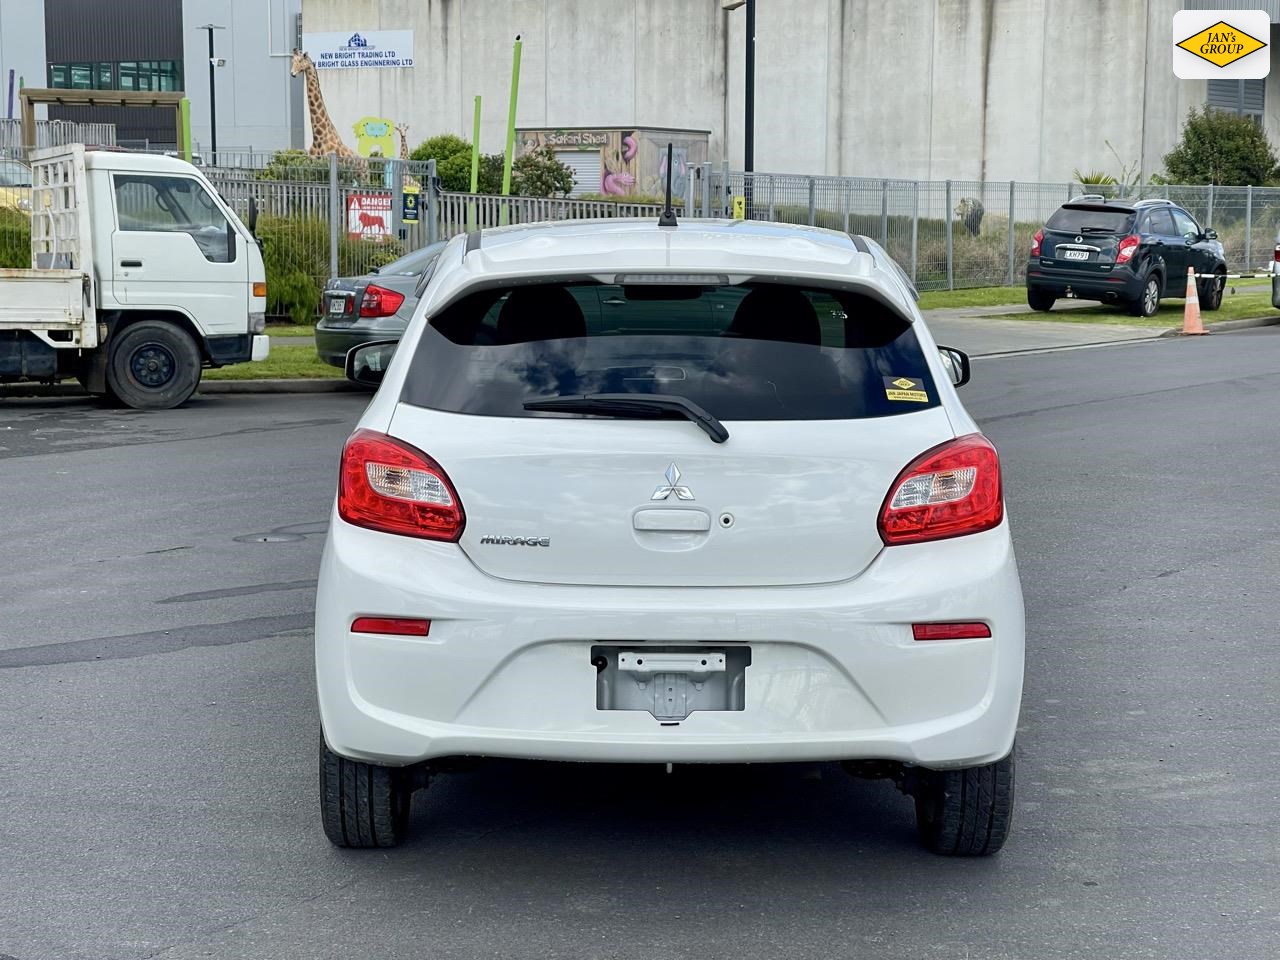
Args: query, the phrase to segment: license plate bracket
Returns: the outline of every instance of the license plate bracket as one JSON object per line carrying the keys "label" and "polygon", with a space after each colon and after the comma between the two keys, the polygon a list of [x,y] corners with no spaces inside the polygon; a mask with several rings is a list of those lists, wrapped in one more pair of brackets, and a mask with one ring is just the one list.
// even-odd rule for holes
{"label": "license plate bracket", "polygon": [[679,723],[696,711],[739,711],[745,709],[745,671],[751,660],[751,651],[746,645],[723,648],[685,646],[641,648],[637,646],[600,645],[591,647],[591,662],[596,668],[597,710],[644,710],[664,724]]}

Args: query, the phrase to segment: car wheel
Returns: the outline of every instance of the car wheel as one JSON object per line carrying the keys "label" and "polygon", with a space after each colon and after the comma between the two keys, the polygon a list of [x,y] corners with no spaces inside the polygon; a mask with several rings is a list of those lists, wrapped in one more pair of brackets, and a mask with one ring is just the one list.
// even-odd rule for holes
{"label": "car wheel", "polygon": [[1131,315],[1138,317],[1153,317],[1158,312],[1160,293],[1160,277],[1151,274],[1146,280],[1139,298],[1129,303],[1129,311]]}
{"label": "car wheel", "polygon": [[1054,296],[1041,289],[1034,287],[1028,287],[1027,292],[1027,301],[1030,308],[1037,311],[1047,312],[1051,310],[1056,300]]}
{"label": "car wheel", "polygon": [[1201,281],[1197,292],[1200,306],[1203,311],[1214,311],[1220,308],[1224,292],[1225,284],[1225,274],[1220,273]]}
{"label": "car wheel", "polygon": [[402,842],[406,835],[413,787],[405,770],[347,759],[329,750],[322,739],[319,758],[319,777],[322,823],[327,838],[336,846],[358,848],[393,847]]}
{"label": "car wheel", "polygon": [[109,397],[135,409],[168,409],[183,403],[193,394],[200,382],[202,358],[195,341],[182,329],[172,324],[158,321],[141,321],[128,327],[112,341],[107,365],[106,376]]}
{"label": "car wheel", "polygon": [[1014,760],[1012,750],[1007,757],[994,763],[974,767],[941,771],[924,771],[914,790],[917,828],[926,847],[934,853],[952,856],[983,856],[995,853],[1004,845],[1010,830],[1014,799]]}

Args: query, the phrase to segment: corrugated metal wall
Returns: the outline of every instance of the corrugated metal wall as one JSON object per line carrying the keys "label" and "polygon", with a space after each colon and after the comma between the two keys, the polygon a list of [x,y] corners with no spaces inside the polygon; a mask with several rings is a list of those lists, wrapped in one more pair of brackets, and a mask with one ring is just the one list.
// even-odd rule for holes
{"label": "corrugated metal wall", "polygon": [[[131,0],[124,4],[100,0],[45,0],[46,45],[48,63],[73,62],[153,60],[184,61],[182,0]],[[49,106],[49,118],[84,123],[115,123],[119,141],[151,141],[159,145],[172,145],[176,139],[172,111],[141,108],[71,107]],[[45,85],[46,77],[37,82],[28,81],[28,86]]]}

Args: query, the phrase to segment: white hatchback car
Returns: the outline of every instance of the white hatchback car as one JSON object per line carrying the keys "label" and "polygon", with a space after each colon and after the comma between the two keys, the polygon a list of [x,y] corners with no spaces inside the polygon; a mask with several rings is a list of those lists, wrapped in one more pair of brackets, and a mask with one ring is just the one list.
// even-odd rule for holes
{"label": "white hatchback car", "polygon": [[999,850],[1008,833],[1014,790],[1013,748],[1023,677],[1024,612],[995,451],[957,400],[954,386],[968,379],[968,358],[932,343],[905,277],[880,247],[864,238],[810,228],[740,221],[687,221],[672,229],[646,221],[590,221],[515,227],[458,237],[448,246],[401,342],[353,349],[348,375],[381,386],[343,450],[339,486],[318,583],[315,634],[318,690],[323,733],[319,768],[325,834],[339,846],[393,846],[406,834],[411,794],[456,757],[494,757],[644,763],[843,761],[854,774],[891,777],[913,798],[924,843],[939,854],[982,855]]}

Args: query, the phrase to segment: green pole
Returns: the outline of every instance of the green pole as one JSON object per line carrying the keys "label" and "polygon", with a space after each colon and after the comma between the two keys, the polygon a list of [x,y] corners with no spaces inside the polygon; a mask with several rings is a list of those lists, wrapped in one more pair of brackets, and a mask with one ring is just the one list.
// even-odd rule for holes
{"label": "green pole", "polygon": [[183,159],[190,164],[192,157],[191,116],[191,107],[190,100],[184,97],[180,102],[181,143],[179,145]]}
{"label": "green pole", "polygon": [[[512,77],[508,115],[506,149],[504,158],[502,196],[509,196],[510,192],[514,145],[518,90],[522,43],[519,34],[514,41]],[[500,222],[505,225],[508,221],[508,211],[505,203],[501,211]]]}
{"label": "green pole", "polygon": [[[473,139],[470,191],[474,196],[478,191],[478,183],[480,152],[479,146],[481,121],[481,105],[482,99],[480,95],[476,95],[474,99]],[[468,232],[473,232],[476,228],[476,204],[474,200],[469,201],[467,218],[468,226]]]}

